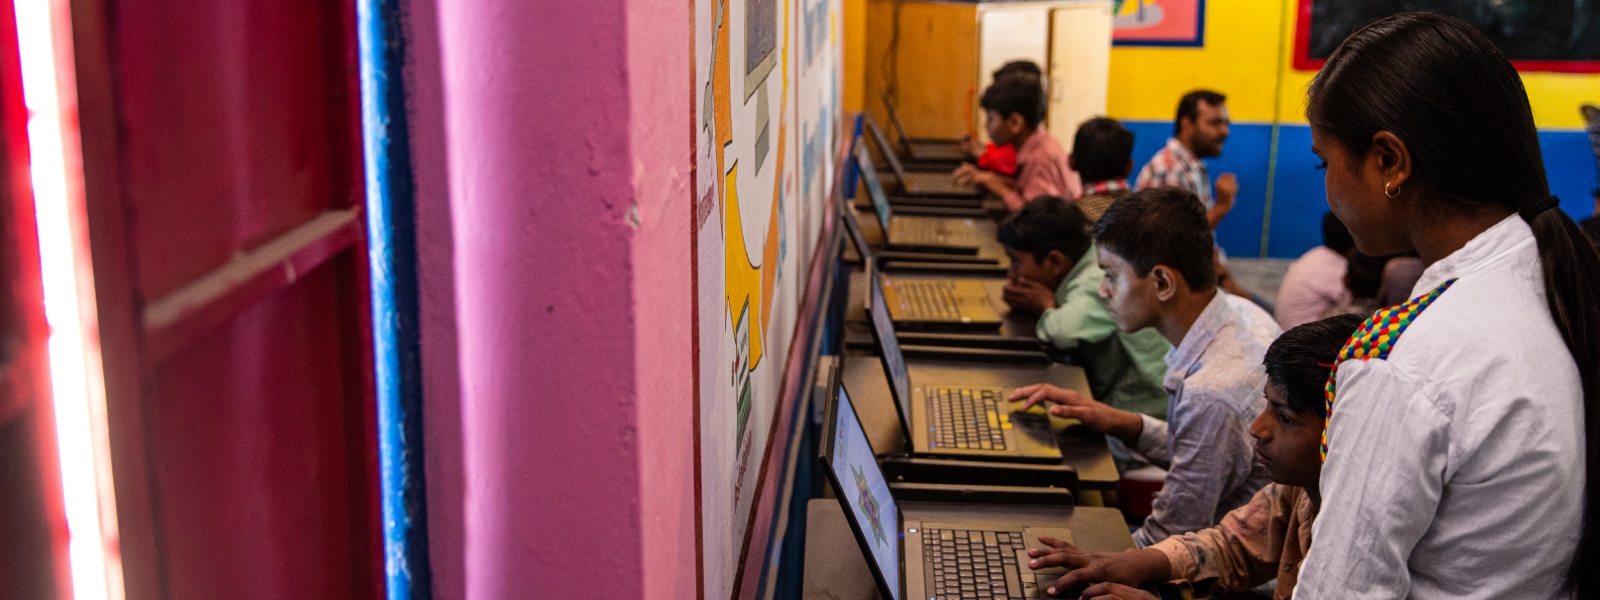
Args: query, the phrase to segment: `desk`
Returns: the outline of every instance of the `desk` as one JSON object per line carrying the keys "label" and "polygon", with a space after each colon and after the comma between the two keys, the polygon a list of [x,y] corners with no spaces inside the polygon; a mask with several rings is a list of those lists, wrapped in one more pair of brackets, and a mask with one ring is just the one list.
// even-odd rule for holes
{"label": "desk", "polygon": [[[847,353],[841,357],[842,379],[876,455],[905,453],[906,442],[880,360],[874,355]],[[1115,491],[1118,486],[1119,475],[1104,436],[1079,427],[1055,432],[1064,458],[1063,463],[1077,470],[1080,489]],[[914,377],[926,374],[939,378],[940,370],[922,361],[911,361]],[[1078,387],[1085,384],[1068,380],[1064,377],[1050,382],[1064,388]]]}
{"label": "desk", "polygon": [[[870,599],[876,597],[876,585],[837,499],[817,498],[808,502],[803,599]],[[1133,542],[1120,512],[1114,509],[1091,507],[1053,507],[972,505],[904,502],[899,505],[907,520],[914,520],[974,523],[1030,522],[1060,524],[1070,529],[1078,546],[1086,551],[1115,552],[1133,548]]]}

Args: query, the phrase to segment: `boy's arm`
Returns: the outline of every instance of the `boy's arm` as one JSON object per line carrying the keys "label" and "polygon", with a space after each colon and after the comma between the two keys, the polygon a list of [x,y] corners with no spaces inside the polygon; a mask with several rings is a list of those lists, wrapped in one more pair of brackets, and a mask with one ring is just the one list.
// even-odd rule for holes
{"label": "boy's arm", "polygon": [[[1163,488],[1154,499],[1151,515],[1134,535],[1136,545],[1144,547],[1171,536],[1212,527],[1225,484],[1248,478],[1254,457],[1253,444],[1232,407],[1222,400],[1202,394],[1192,394],[1183,399],[1182,416],[1174,415],[1170,433],[1171,460]],[[1142,454],[1145,443],[1141,434],[1140,449]]]}
{"label": "boy's arm", "polygon": [[1036,327],[1036,333],[1040,340],[1061,351],[1069,351],[1081,345],[1097,343],[1107,339],[1116,333],[1117,327],[1109,316],[1099,298],[1096,290],[1086,290],[1075,286],[1068,289],[1057,308],[1045,311],[1041,316]]}
{"label": "boy's arm", "polygon": [[1338,392],[1328,433],[1329,453],[1320,477],[1322,497],[1337,500],[1323,503],[1313,530],[1313,545],[1302,565],[1295,598],[1390,598],[1407,596],[1411,585],[1408,563],[1416,544],[1428,530],[1442,498],[1448,455],[1448,420],[1416,384],[1385,360],[1375,360],[1345,361],[1337,369]]}
{"label": "boy's arm", "polygon": [[1241,592],[1251,589],[1276,577],[1290,516],[1296,508],[1289,487],[1271,484],[1257,492],[1249,503],[1228,513],[1218,526],[1166,539],[1150,547],[1166,555],[1169,561],[1172,579],[1184,579],[1194,582],[1211,582],[1213,592]]}

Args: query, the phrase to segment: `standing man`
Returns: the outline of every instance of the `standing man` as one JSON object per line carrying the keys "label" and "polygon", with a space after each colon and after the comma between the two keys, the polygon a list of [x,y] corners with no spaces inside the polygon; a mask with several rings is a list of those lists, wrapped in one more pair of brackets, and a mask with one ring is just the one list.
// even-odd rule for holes
{"label": "standing man", "polygon": [[1207,208],[1207,220],[1213,230],[1233,207],[1238,188],[1235,176],[1225,172],[1215,182],[1215,195],[1205,166],[1201,159],[1220,156],[1224,142],[1229,134],[1229,117],[1224,95],[1210,90],[1195,90],[1184,95],[1180,101],[1174,125],[1174,136],[1168,140],[1164,148],[1156,153],[1141,171],[1136,181],[1136,190],[1165,186],[1175,186],[1196,194]]}

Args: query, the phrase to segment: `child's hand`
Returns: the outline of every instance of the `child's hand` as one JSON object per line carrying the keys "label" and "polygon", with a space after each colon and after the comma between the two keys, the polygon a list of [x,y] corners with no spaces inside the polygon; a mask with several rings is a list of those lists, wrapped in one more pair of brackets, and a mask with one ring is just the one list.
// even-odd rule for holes
{"label": "child's hand", "polygon": [[989,171],[984,170],[970,163],[964,163],[952,173],[956,183],[963,185],[988,185],[988,183],[996,178],[995,174]]}
{"label": "child's hand", "polygon": [[1080,597],[1084,600],[1160,600],[1157,596],[1145,591],[1117,583],[1104,583],[1087,588]]}
{"label": "child's hand", "polygon": [[1136,442],[1144,423],[1138,414],[1117,409],[1083,396],[1075,391],[1065,390],[1049,384],[1036,384],[1016,389],[1009,398],[1010,402],[1027,399],[1021,409],[1025,410],[1044,402],[1051,402],[1049,413],[1053,416],[1066,419],[1076,419],[1094,431],[1115,436],[1130,444]]}
{"label": "child's hand", "polygon": [[1056,308],[1057,304],[1054,292],[1039,282],[1020,277],[1008,278],[1002,289],[1004,302],[1013,309],[1035,315],[1039,315],[1048,310]]}
{"label": "child's hand", "polygon": [[[1118,586],[1097,585],[1086,590],[1083,597],[1092,598],[1107,594],[1134,592],[1144,593],[1124,586],[1135,586],[1154,580],[1164,580],[1170,577],[1170,565],[1165,555],[1156,549],[1132,550],[1116,553],[1086,553],[1061,540],[1040,536],[1040,541],[1052,547],[1052,550],[1029,550],[1029,568],[1035,570],[1059,567],[1072,569],[1056,581],[1047,593],[1054,596],[1058,591],[1089,584],[1113,584]],[[1111,595],[1110,598],[1144,598],[1136,595],[1123,596]]]}
{"label": "child's hand", "polygon": [[985,149],[982,143],[972,136],[964,134],[957,139],[958,143],[964,152],[969,156],[975,158],[981,157],[985,153]]}

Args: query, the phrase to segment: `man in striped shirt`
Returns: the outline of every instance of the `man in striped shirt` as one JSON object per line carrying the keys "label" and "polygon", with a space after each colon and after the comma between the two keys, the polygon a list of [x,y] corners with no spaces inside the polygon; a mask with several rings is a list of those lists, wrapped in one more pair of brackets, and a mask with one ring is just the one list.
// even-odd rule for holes
{"label": "man in striped shirt", "polygon": [[1215,195],[1205,166],[1201,159],[1220,156],[1224,142],[1229,134],[1229,115],[1223,94],[1208,90],[1197,90],[1188,93],[1180,100],[1174,125],[1174,136],[1168,140],[1164,148],[1156,153],[1140,172],[1135,185],[1136,190],[1167,186],[1179,187],[1195,194],[1207,208],[1207,219],[1213,230],[1233,207],[1238,188],[1235,176],[1225,172],[1215,183]]}

